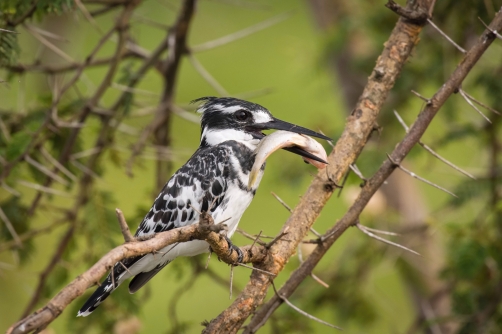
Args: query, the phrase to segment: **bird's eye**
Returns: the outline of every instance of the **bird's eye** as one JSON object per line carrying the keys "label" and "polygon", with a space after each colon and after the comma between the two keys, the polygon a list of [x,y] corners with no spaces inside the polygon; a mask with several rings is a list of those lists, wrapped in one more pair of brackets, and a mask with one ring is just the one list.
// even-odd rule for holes
{"label": "bird's eye", "polygon": [[234,113],[234,117],[239,121],[244,121],[248,119],[250,115],[251,114],[247,111],[243,110],[239,110]]}

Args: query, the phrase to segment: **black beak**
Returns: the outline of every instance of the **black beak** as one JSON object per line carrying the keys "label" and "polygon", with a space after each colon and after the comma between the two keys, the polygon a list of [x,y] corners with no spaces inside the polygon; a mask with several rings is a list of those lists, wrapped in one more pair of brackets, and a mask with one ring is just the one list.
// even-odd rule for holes
{"label": "black beak", "polygon": [[332,139],[326,136],[306,128],[293,124],[274,118],[271,122],[253,124],[253,128],[264,130],[271,129],[282,130],[302,134],[327,140],[331,141]]}
{"label": "black beak", "polygon": [[[327,140],[331,141],[332,139],[324,135],[303,127],[274,118],[272,121],[264,123],[258,123],[253,125],[253,129],[264,130],[273,129],[278,130],[282,130],[302,134]],[[285,150],[313,160],[321,162],[327,164],[327,162],[308,152],[298,147],[295,146],[293,147],[282,148]]]}

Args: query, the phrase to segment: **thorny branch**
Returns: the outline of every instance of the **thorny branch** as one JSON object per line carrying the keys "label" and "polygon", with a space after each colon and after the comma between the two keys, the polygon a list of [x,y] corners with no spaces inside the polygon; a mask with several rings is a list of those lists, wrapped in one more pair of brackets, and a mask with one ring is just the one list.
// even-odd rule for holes
{"label": "thorny branch", "polygon": [[[329,166],[317,175],[282,229],[288,228],[288,241],[278,241],[271,249],[272,258],[267,258],[259,267],[275,274],[280,272],[310,228],[326,203],[362,150],[374,128],[376,118],[388,94],[414,47],[418,42],[418,36],[423,26],[412,23],[405,19],[400,18],[387,42],[383,51],[356,106],[347,120],[346,126],[333,151],[328,158]],[[224,311],[206,327],[204,333],[235,333],[256,308],[263,302],[270,284],[267,276],[260,273],[254,272],[249,283],[231,306]],[[260,310],[253,318],[250,325],[246,328],[245,333],[252,333],[251,326],[260,323],[267,311],[263,314]],[[409,5],[408,9],[429,9],[429,1],[418,1],[416,7]],[[281,296],[290,296],[285,294],[281,292]]]}
{"label": "thorny branch", "polygon": [[[489,30],[502,30],[502,8],[490,24],[490,28],[485,31],[466,54],[450,77],[430,100],[426,107],[422,110],[404,138],[396,147],[390,156],[394,162],[400,163],[419,140],[445,101],[461,86],[462,82],[479,59],[491,44],[495,37]],[[290,277],[283,287],[279,290],[279,294],[287,298],[294,292],[299,285],[310,273],[324,255],[334,243],[349,227],[354,226],[360,214],[373,195],[396,168],[396,164],[386,159],[378,170],[363,187],[359,195],[347,212],[326,234],[331,236],[318,245],[312,253]],[[279,297],[274,297],[265,304],[254,316],[244,333],[254,333],[283,301]]]}
{"label": "thorny branch", "polygon": [[[17,334],[26,333],[45,327],[62,313],[65,308],[76,298],[84,293],[86,289],[95,284],[113,265],[126,258],[158,251],[167,246],[175,243],[196,240],[205,240],[222,261],[232,265],[236,263],[239,256],[226,239],[219,231],[224,230],[224,226],[220,224],[215,225],[211,216],[204,211],[200,217],[199,223],[156,234],[150,239],[142,241],[131,241],[115,248],[105,255],[87,271],[80,275],[64,288],[41,309],[16,323],[7,330],[7,334]],[[243,255],[242,263],[255,263],[263,260],[267,252],[267,248],[259,245],[241,247]]]}

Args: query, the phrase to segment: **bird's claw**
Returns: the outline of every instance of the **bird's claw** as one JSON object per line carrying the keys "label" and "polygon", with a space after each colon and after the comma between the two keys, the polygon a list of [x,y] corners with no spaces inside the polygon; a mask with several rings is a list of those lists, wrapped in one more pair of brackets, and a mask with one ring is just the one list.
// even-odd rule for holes
{"label": "bird's claw", "polygon": [[236,262],[238,263],[242,263],[243,262],[244,254],[241,249],[237,246],[234,245],[229,238],[225,236],[225,238],[228,244],[229,250],[228,249],[228,254],[231,255],[234,250],[237,253],[238,257]]}

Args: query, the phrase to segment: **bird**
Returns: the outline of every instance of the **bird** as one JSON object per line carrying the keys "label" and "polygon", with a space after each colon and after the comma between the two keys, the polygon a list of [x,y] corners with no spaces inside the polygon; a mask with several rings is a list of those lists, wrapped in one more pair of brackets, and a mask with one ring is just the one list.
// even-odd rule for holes
{"label": "bird", "polygon": [[[252,201],[265,170],[265,162],[261,167],[252,187],[248,189],[248,178],[255,159],[254,151],[265,135],[262,130],[282,130],[329,140],[330,138],[309,129],[277,119],[263,106],[240,99],[228,97],[202,97],[191,102],[200,104],[196,112],[202,114],[201,123],[200,145],[187,162],[176,171],[164,186],[135,232],[135,238],[145,239],[157,233],[192,224],[197,223],[201,212],[209,212],[216,223],[224,221],[227,226],[226,236],[230,246],[238,252],[240,261],[242,257],[239,248],[231,244],[229,239],[234,233],[243,214]],[[115,264],[108,276],[83,305],[76,316],[88,316],[124,281],[133,277],[129,284],[129,293],[135,293],[167,265],[179,256],[193,256],[209,251],[209,245],[203,240],[194,240],[186,242],[168,245],[158,252],[127,258]],[[299,155],[326,163],[321,159],[296,146],[283,149]]]}

